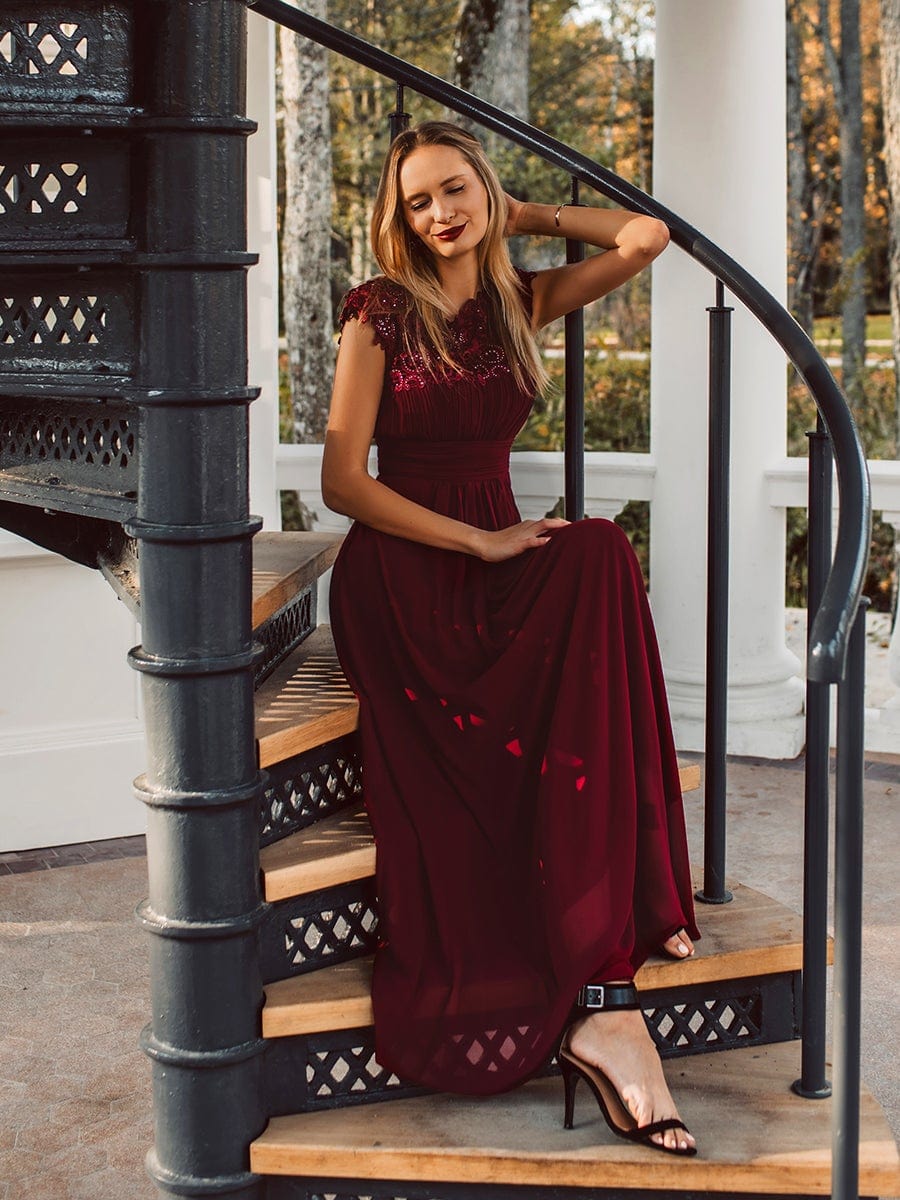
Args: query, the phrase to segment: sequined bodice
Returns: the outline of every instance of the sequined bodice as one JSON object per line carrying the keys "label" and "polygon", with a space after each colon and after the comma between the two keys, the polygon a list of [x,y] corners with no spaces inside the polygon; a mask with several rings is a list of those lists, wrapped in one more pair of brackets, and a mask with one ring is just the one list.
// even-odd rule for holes
{"label": "sequined bodice", "polygon": [[[351,290],[345,298],[341,313],[341,324],[352,317],[369,324],[386,357],[385,379],[375,430],[376,441],[399,438],[459,442],[479,440],[512,442],[528,415],[533,396],[518,388],[496,334],[492,333],[487,304],[482,293],[466,302],[449,325],[454,356],[463,370],[432,375],[419,355],[407,348],[404,336],[407,324],[418,319],[410,310],[406,290],[381,276]],[[520,271],[524,289],[523,304],[530,307],[532,274]]]}

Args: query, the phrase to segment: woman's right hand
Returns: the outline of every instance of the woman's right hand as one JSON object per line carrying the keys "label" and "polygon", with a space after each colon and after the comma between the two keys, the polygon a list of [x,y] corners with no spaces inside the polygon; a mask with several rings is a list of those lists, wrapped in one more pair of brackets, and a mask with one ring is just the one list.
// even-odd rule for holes
{"label": "woman's right hand", "polygon": [[474,543],[476,556],[487,562],[500,562],[517,556],[525,551],[547,545],[553,531],[571,523],[561,518],[543,518],[537,521],[527,520],[501,530],[494,531],[480,530]]}

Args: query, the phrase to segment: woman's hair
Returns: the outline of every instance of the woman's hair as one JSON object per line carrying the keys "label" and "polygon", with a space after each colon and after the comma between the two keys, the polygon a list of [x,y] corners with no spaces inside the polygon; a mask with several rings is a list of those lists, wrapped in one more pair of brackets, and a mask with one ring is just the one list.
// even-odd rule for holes
{"label": "woman's hair", "polygon": [[548,379],[522,303],[522,286],[510,260],[504,231],[507,218],[507,206],[502,186],[477,137],[449,122],[428,121],[400,134],[391,144],[383,167],[374,205],[371,232],[374,254],[385,276],[406,288],[421,319],[415,325],[410,348],[436,369],[435,355],[450,370],[462,370],[454,358],[448,334],[448,321],[454,314],[442,288],[434,257],[407,223],[400,184],[401,167],[413,151],[424,146],[451,146],[462,154],[482,182],[487,192],[488,220],[486,232],[478,247],[480,285],[488,302],[491,318],[517,384],[524,389],[544,387]]}

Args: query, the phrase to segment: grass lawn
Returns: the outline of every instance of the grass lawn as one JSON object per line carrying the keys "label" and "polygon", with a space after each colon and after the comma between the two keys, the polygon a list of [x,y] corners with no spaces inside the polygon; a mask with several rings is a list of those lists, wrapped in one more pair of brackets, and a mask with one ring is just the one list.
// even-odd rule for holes
{"label": "grass lawn", "polygon": [[[839,315],[815,318],[814,327],[815,339],[817,343],[828,343],[832,346],[841,344],[841,321]],[[867,341],[885,341],[890,342],[892,336],[890,312],[881,314],[868,314],[867,319],[867,329],[866,333]]]}

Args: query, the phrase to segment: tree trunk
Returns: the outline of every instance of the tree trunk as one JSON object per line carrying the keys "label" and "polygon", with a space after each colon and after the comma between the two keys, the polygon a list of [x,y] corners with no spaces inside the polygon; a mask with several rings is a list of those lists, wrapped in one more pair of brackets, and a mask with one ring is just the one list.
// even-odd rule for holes
{"label": "tree trunk", "polygon": [[813,272],[815,258],[816,226],[813,189],[804,124],[804,103],[802,89],[802,56],[805,17],[801,0],[788,0],[786,8],[787,37],[787,112],[788,188],[788,235],[789,249],[788,306],[797,320],[808,333],[812,334],[814,313]]}
{"label": "tree trunk", "polygon": [[895,365],[897,454],[900,455],[900,0],[881,0],[881,64],[885,135],[885,156],[891,203],[891,250],[890,281],[893,352]]}
{"label": "tree trunk", "polygon": [[505,110],[526,120],[528,116],[530,13],[529,0],[462,0],[459,12],[454,57],[455,78],[458,85]]}
{"label": "tree trunk", "polygon": [[[326,428],[334,354],[330,284],[332,189],[327,51],[282,27],[279,33],[284,111],[285,206],[282,233],[282,313],[287,341],[294,439],[298,443],[323,441]],[[307,0],[305,7],[314,16],[326,19],[326,0]]]}
{"label": "tree trunk", "polygon": [[[880,0],[881,28],[881,66],[884,119],[885,157],[890,198],[890,288],[893,352],[895,371],[896,454],[900,457],[900,0]],[[895,543],[894,576],[892,603],[893,620],[895,627],[900,611],[900,539]]]}
{"label": "tree trunk", "polygon": [[824,50],[833,82],[840,123],[841,185],[841,247],[842,265],[841,290],[843,387],[852,405],[858,406],[864,399],[865,322],[866,316],[865,225],[864,216],[865,176],[862,142],[862,98],[859,0],[840,0],[840,54],[836,57],[831,40],[828,0],[819,0]]}

